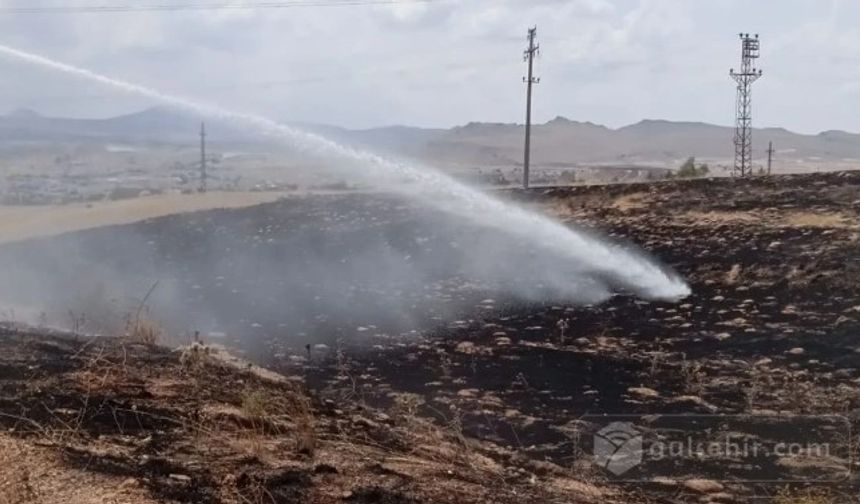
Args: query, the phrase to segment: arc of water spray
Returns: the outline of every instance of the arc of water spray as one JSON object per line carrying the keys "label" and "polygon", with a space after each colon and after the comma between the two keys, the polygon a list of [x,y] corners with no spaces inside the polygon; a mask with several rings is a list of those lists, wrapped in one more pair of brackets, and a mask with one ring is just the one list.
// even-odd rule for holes
{"label": "arc of water spray", "polygon": [[360,165],[347,173],[354,178],[360,177],[377,186],[409,194],[446,211],[456,214],[484,226],[497,229],[517,237],[556,255],[574,262],[578,270],[599,274],[645,298],[676,300],[687,296],[691,291],[682,279],[638,253],[609,244],[571,229],[549,218],[495,198],[434,169],[410,166],[383,158],[375,154],[342,145],[323,137],[255,115],[234,112],[217,106],[162,93],[154,89],[112,78],[81,68],[0,44],[0,55],[81,78],[132,94],[149,98],[173,107],[201,115],[248,125],[265,135],[289,142],[297,150]]}

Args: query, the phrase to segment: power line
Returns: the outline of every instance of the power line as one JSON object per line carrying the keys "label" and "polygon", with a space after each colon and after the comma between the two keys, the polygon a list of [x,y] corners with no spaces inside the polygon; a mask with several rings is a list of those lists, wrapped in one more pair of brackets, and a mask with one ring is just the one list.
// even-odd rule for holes
{"label": "power line", "polygon": [[91,13],[159,12],[182,11],[235,10],[280,9],[289,8],[320,7],[365,6],[428,3],[435,3],[447,0],[296,0],[292,1],[229,3],[224,2],[212,3],[133,5],[60,6],[20,7],[0,7],[0,14],[68,14]]}

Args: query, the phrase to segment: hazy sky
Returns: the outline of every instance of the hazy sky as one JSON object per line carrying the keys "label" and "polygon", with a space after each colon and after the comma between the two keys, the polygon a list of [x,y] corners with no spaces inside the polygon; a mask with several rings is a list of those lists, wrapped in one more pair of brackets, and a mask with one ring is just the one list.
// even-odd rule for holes
{"label": "hazy sky", "polygon": [[[527,26],[537,24],[542,53],[536,68],[542,82],[535,88],[535,117],[542,122],[559,115],[618,127],[644,118],[733,123],[734,89],[727,71],[739,61],[738,31],[761,33],[763,78],[754,86],[754,123],[758,126],[781,126],[806,133],[836,128],[860,132],[860,2],[845,0],[445,0],[422,2],[405,0],[393,5],[322,6],[267,9],[114,13],[14,14],[8,8],[40,6],[80,6],[225,3],[209,0],[0,0],[0,42],[163,90],[285,120],[323,122],[355,127],[400,124],[446,127],[471,121],[523,122],[524,111],[523,52]],[[50,115],[103,116],[132,111],[150,104],[105,89],[0,58],[0,111],[25,106]]]}

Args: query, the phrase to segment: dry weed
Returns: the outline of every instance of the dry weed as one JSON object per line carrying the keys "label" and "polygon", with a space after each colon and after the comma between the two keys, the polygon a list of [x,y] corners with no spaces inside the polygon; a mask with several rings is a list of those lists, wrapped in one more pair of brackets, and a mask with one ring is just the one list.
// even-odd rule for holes
{"label": "dry weed", "polygon": [[165,332],[160,325],[146,314],[128,320],[126,328],[126,336],[131,342],[149,345],[157,345],[165,336]]}
{"label": "dry weed", "polygon": [[816,488],[796,490],[786,487],[779,492],[773,500],[774,504],[837,504],[837,500],[831,491],[821,488]]}

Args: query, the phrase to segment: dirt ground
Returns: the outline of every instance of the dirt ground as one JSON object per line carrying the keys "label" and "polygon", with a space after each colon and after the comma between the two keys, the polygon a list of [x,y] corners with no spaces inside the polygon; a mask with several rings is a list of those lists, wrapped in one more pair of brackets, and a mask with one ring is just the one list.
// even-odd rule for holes
{"label": "dirt ground", "polygon": [[[6,430],[0,445],[35,467],[16,472],[3,467],[0,478],[20,502],[40,502],[56,492],[32,482],[52,470],[58,481],[88,477],[107,503],[136,498],[170,502],[576,502],[841,504],[858,501],[858,443],[855,437],[860,412],[860,171],[820,174],[509,191],[506,195],[581,227],[594,228],[619,241],[636,243],[686,277],[694,294],[679,303],[646,302],[623,294],[596,306],[524,303],[441,287],[434,296],[470,304],[454,318],[420,319],[424,330],[401,334],[341,317],[307,325],[305,339],[282,336],[275,311],[260,303],[243,305],[253,287],[267,278],[232,279],[227,272],[195,272],[186,267],[189,304],[207,302],[207,282],[234,286],[241,291],[222,305],[224,314],[251,312],[245,338],[224,341],[289,379],[261,376],[256,367],[225,363],[216,350],[174,351],[118,339],[72,339],[7,329],[0,337],[0,418]],[[326,233],[381,234],[415,227],[389,208],[350,195],[188,216],[173,216],[127,227],[137,236],[172,244],[157,251],[177,263],[195,265],[209,235],[231,236],[230,251],[244,247],[286,257],[291,234],[333,221]],[[616,478],[597,465],[588,442],[609,416],[626,419],[652,438],[694,433],[714,442],[727,433],[763,443],[790,440],[831,446],[829,453],[763,454],[706,459],[683,455],[636,473],[636,482]],[[87,232],[85,254],[115,260],[119,229]],[[314,330],[330,337],[308,349]],[[569,328],[561,335],[559,320],[566,320]]]}
{"label": "dirt ground", "polygon": [[251,206],[273,201],[283,196],[283,193],[267,192],[210,192],[203,194],[168,194],[147,196],[122,200],[47,206],[0,206],[0,243],[5,243],[105,226],[127,224],[144,220],[178,213],[225,208],[237,208]]}
{"label": "dirt ground", "polygon": [[118,338],[77,339],[69,335],[32,334],[6,328],[0,336],[0,424],[4,429],[0,442],[4,460],[16,462],[0,466],[0,503],[146,503],[150,502],[321,503],[521,502],[523,498],[545,502],[599,502],[618,494],[575,479],[559,467],[518,458],[514,452],[493,444],[465,438],[458,430],[426,421],[407,409],[385,413],[355,401],[331,401],[308,395],[300,378],[287,379],[225,355],[222,350],[195,344],[179,352]]}

